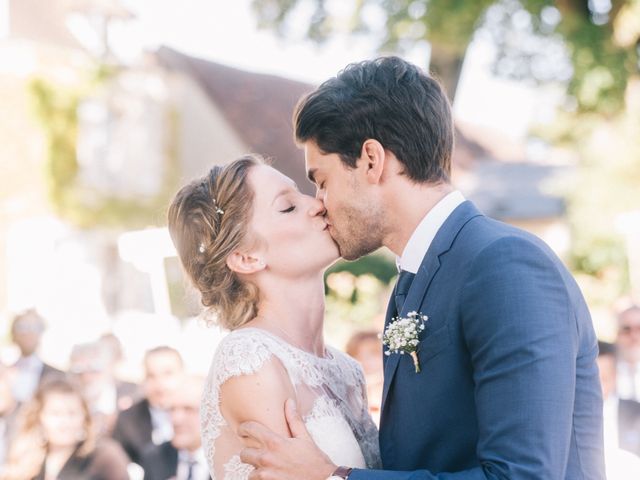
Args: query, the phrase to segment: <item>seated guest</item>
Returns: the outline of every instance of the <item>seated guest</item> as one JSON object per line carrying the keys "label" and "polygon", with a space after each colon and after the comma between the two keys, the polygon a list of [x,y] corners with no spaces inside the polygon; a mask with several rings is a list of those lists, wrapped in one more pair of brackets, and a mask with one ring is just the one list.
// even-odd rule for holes
{"label": "seated guest", "polygon": [[63,376],[63,372],[43,362],[39,357],[37,352],[45,326],[44,320],[35,310],[31,309],[14,316],[11,327],[11,337],[13,342],[20,349],[20,357],[14,365],[16,373],[12,389],[14,397],[19,404],[30,400],[39,385],[47,378],[52,375]]}
{"label": "seated guest", "polygon": [[70,357],[69,372],[78,383],[87,402],[99,435],[110,435],[113,429],[117,415],[120,409],[119,405],[131,406],[138,389],[136,385],[131,383],[118,381],[114,377],[112,369],[111,353],[106,345],[97,341],[86,343],[78,344],[73,347]]}
{"label": "seated guest", "polygon": [[13,395],[11,388],[14,372],[12,368],[0,364],[0,466],[4,463],[7,450],[14,433],[16,420],[18,410],[18,404]]}
{"label": "seated guest", "polygon": [[141,390],[137,384],[126,381],[121,378],[121,374],[125,369],[123,362],[123,352],[122,345],[118,337],[112,333],[106,333],[101,335],[98,341],[106,350],[108,354],[111,375],[115,380],[119,390],[118,401],[118,410],[120,411],[128,408],[141,398],[142,394]]}
{"label": "seated guest", "polygon": [[171,441],[158,445],[149,445],[142,456],[142,466],[145,472],[144,480],[165,480],[169,479],[182,480],[206,480],[210,479],[208,468],[201,444],[199,411],[203,385],[203,379],[195,377],[185,377],[179,388],[173,396],[170,403],[170,412],[174,435]]}
{"label": "seated guest", "polygon": [[633,305],[621,311],[617,316],[618,324],[618,333],[616,342],[618,351],[618,364],[617,391],[620,398],[635,400],[640,402],[640,306]]}
{"label": "seated guest", "polygon": [[173,435],[168,409],[168,403],[183,375],[183,362],[178,350],[165,346],[152,349],[145,354],[144,362],[145,378],[143,384],[144,398],[119,414],[113,432],[113,438],[121,444],[129,456],[132,462],[139,464],[142,451],[151,443],[158,445],[170,440]]}
{"label": "seated guest", "polygon": [[80,393],[69,381],[62,379],[54,379],[44,383],[36,393],[32,401],[24,405],[20,413],[19,428],[11,444],[6,463],[0,475],[1,480],[128,480],[126,456],[118,444],[108,439],[96,442],[91,419],[87,405]]}
{"label": "seated guest", "polygon": [[616,390],[616,350],[613,344],[599,342],[599,355],[597,359],[600,375],[604,404],[604,428],[605,450],[621,449],[640,456],[640,403],[631,400],[619,399]]}
{"label": "seated guest", "polygon": [[346,344],[345,352],[359,362],[362,366],[365,377],[369,408],[369,412],[376,424],[379,424],[381,400],[382,396],[383,382],[382,342],[376,330],[367,330],[354,333]]}

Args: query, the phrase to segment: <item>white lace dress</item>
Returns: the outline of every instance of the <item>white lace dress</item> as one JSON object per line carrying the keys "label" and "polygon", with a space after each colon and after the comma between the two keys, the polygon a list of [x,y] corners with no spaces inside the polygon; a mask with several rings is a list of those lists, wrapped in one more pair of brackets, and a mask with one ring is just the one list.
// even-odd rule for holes
{"label": "white lace dress", "polygon": [[220,387],[233,376],[256,374],[267,362],[278,361],[284,366],[295,389],[297,406],[314,441],[331,459],[335,464],[363,468],[380,468],[380,460],[377,430],[368,412],[364,375],[357,362],[338,350],[327,346],[325,358],[318,357],[293,346],[277,336],[259,328],[243,328],[230,333],[221,342],[215,354],[203,395],[201,411],[201,425],[203,446],[213,480],[246,480],[254,467],[241,462],[239,456],[242,445],[232,428],[228,425],[220,410]]}

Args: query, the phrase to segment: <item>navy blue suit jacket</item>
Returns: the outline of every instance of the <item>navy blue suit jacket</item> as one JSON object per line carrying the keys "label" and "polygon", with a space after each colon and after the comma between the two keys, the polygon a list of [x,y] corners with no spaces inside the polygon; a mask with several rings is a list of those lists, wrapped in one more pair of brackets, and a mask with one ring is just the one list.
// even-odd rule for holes
{"label": "navy blue suit jacket", "polygon": [[[393,354],[385,358],[380,440],[383,470],[354,470],[349,480],[400,479],[430,480],[503,479],[604,479],[601,393],[596,365],[597,343],[588,309],[576,283],[561,262],[541,240],[518,229],[483,216],[468,200],[456,208],[437,233],[412,283],[400,316],[415,310],[430,317],[421,335],[418,354],[422,372],[416,373],[410,356]],[[392,297],[387,314],[387,322],[397,314]]]}

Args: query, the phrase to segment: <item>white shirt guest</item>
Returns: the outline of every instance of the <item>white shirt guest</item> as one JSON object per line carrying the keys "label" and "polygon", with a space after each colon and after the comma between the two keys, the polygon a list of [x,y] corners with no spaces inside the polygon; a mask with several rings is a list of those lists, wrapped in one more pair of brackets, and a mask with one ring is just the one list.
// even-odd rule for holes
{"label": "white shirt guest", "polygon": [[620,398],[640,401],[640,306],[634,305],[618,313],[618,329],[617,342],[618,356],[617,389]]}

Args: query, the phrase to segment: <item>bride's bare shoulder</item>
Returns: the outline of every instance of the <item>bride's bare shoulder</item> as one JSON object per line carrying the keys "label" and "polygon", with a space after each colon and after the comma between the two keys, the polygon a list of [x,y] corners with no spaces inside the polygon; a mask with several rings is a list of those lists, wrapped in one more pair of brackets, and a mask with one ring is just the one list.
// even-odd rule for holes
{"label": "bride's bare shoulder", "polygon": [[296,393],[285,368],[276,357],[271,357],[250,373],[232,376],[222,383],[220,387],[220,411],[227,422],[235,431],[240,423],[247,421],[257,421],[277,432],[287,436],[289,432],[284,415],[284,403],[289,398],[296,399]]}

